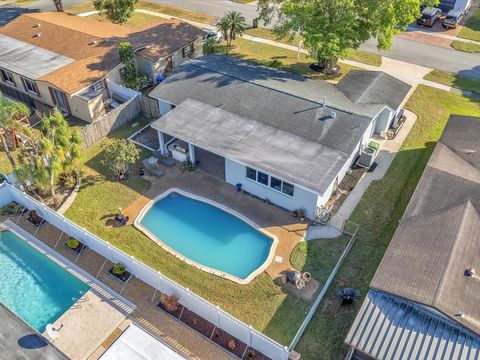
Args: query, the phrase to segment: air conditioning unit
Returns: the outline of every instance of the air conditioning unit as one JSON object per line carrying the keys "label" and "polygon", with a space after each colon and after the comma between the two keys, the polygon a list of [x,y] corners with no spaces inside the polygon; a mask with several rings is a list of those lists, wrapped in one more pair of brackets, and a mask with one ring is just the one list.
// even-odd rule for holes
{"label": "air conditioning unit", "polygon": [[363,166],[368,168],[373,165],[375,158],[376,154],[376,150],[370,147],[366,147],[361,151],[359,160],[358,161],[359,166]]}

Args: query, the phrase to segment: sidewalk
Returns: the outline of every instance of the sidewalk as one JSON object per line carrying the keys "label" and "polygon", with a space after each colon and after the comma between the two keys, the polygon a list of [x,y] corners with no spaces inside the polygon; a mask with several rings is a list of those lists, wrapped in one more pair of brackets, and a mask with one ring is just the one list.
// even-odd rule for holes
{"label": "sidewalk", "polygon": [[435,32],[426,31],[418,28],[414,26],[410,26],[408,27],[407,28],[407,32],[410,33],[419,33],[428,36],[440,38],[448,40],[462,42],[480,45],[480,41],[476,41],[446,34]]}

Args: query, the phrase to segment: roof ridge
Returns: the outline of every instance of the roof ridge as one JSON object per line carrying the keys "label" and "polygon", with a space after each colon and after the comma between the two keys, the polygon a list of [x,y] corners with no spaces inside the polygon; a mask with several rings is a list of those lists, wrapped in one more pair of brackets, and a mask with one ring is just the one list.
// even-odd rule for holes
{"label": "roof ridge", "polygon": [[362,93],[362,94],[356,102],[357,103],[362,103],[361,99],[362,100],[367,92],[368,92],[373,85],[377,83],[378,80],[382,74],[386,74],[382,71],[376,70],[365,70],[368,72],[372,73],[376,73],[377,75],[371,83],[370,81],[370,83]]}
{"label": "roof ridge", "polygon": [[[205,66],[199,65],[193,60],[192,64],[197,67],[221,74],[225,76],[228,76],[250,84],[271,90],[280,93],[284,94],[317,104],[323,107],[323,103],[318,102],[293,93],[284,91],[271,87],[253,82],[237,76]],[[256,66],[262,67],[266,69],[271,71],[275,71],[287,73],[286,71],[271,69],[266,66],[261,64],[257,64],[252,61],[248,60],[242,60],[253,64]],[[326,103],[325,106],[333,109],[339,111],[349,114],[354,114],[354,113],[346,110],[335,107]],[[303,78],[303,76],[299,75],[298,76]],[[309,79],[305,77],[306,81]]]}
{"label": "roof ridge", "polygon": [[460,207],[462,204],[462,214],[458,222],[456,234],[454,240],[451,245],[448,257],[446,264],[443,268],[441,277],[434,296],[432,305],[438,308],[438,302],[445,283],[445,274],[449,271],[454,253],[454,251],[461,236],[463,228],[465,224],[466,215],[469,209],[473,209],[478,218],[479,215],[475,208],[470,200],[466,200],[455,207]]}
{"label": "roof ridge", "polygon": [[[477,173],[480,177],[480,169],[477,168],[458,154],[458,152],[440,140],[436,143],[438,148],[438,145],[442,146],[450,152],[456,159],[458,161],[470,168],[472,172]],[[435,163],[433,167],[431,162],[429,160],[429,165],[433,168],[446,173],[471,181],[477,182],[479,181],[472,180],[472,176],[467,176],[463,175],[468,173],[467,172],[463,173],[464,172],[455,172],[455,173],[447,171],[443,168],[439,168],[437,164]],[[435,158],[434,160],[433,162],[435,162]]]}

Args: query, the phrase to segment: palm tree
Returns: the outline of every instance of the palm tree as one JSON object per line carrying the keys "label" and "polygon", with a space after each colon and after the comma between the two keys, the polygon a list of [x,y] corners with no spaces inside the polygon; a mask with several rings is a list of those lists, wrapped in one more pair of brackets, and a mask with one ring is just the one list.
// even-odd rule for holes
{"label": "palm tree", "polygon": [[74,169],[77,161],[80,156],[80,151],[81,137],[78,130],[72,130],[59,110],[56,107],[51,114],[42,117],[39,140],[29,148],[22,160],[22,164],[16,173],[18,178],[22,181],[29,179],[33,179],[39,188],[49,188],[53,202],[56,202],[55,185],[61,172]]}
{"label": "palm tree", "polygon": [[235,40],[237,36],[242,36],[244,32],[246,27],[245,18],[240,12],[235,11],[231,11],[226,14],[225,18],[227,19],[229,26],[229,38],[228,45],[230,45],[232,40]]}
{"label": "palm tree", "polygon": [[217,31],[221,33],[224,40],[227,41],[228,41],[229,37],[229,33],[230,25],[229,20],[228,20],[225,15],[224,17],[220,19],[220,20],[216,25]]}
{"label": "palm tree", "polygon": [[17,133],[23,135],[26,137],[30,137],[32,133],[29,124],[19,120],[21,118],[29,115],[29,110],[27,106],[21,103],[6,98],[0,94],[0,139],[2,142],[5,152],[13,169],[16,169],[16,165],[5,137],[5,134],[11,134],[15,137]]}

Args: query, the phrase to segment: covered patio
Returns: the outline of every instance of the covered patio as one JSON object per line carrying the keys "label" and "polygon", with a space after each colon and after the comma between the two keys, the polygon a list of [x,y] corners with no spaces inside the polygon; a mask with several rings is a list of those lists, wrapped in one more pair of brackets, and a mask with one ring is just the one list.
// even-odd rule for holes
{"label": "covered patio", "polygon": [[158,131],[159,151],[162,155],[170,156],[181,162],[189,161],[207,173],[234,185],[239,184],[246,191],[260,198],[291,211],[302,208],[308,218],[313,218],[318,202],[329,197],[328,193],[336,178],[348,162],[349,156],[343,152],[262,123],[251,120],[195,100],[188,99],[152,124],[152,128]]}

